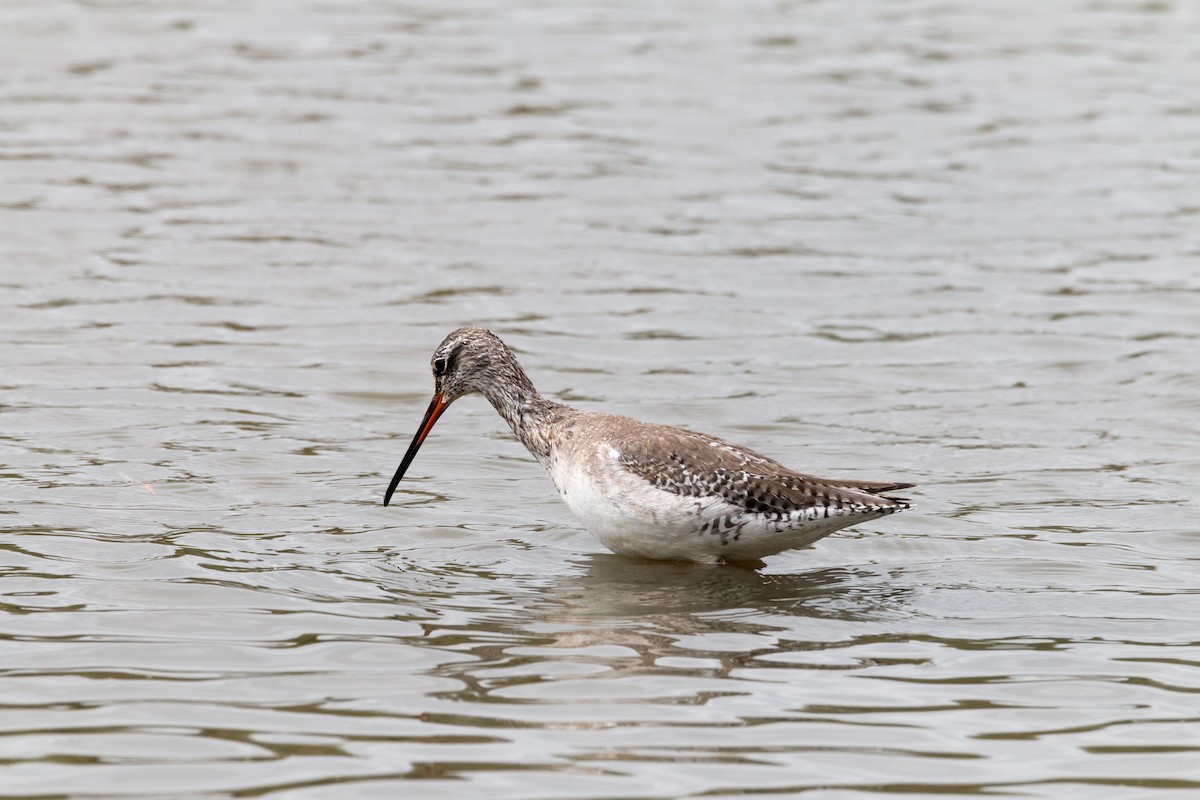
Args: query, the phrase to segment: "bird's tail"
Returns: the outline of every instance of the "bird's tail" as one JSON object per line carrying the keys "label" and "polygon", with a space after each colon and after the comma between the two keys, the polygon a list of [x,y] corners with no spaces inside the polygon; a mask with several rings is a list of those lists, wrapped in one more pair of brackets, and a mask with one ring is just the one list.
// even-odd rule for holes
{"label": "bird's tail", "polygon": [[888,493],[914,487],[918,484],[905,482],[874,482],[851,479],[835,480],[823,479],[822,484],[870,495],[894,504],[897,510],[912,508],[913,504],[907,497],[888,496]]}

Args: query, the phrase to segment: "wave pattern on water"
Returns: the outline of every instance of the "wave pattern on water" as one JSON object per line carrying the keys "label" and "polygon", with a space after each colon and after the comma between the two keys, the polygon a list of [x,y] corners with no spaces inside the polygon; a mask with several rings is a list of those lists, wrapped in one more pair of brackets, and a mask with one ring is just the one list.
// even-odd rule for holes
{"label": "wave pattern on water", "polygon": [[[434,798],[853,797],[1004,794],[1052,798],[1195,796],[1198,791],[1196,509],[1200,315],[1197,219],[1196,9],[1174,2],[638,3],[620,0],[581,7],[487,0],[435,4],[247,2],[72,3],[14,0],[0,6],[0,455],[4,489],[0,504],[0,797],[423,797]],[[483,403],[464,399],[438,427],[388,510],[380,496],[429,396],[428,353],[450,328],[486,323],[512,343],[543,390],[559,399],[723,434],[811,472],[920,480],[917,511],[774,558],[763,571],[642,563],[606,554],[570,517],[545,478]]]}

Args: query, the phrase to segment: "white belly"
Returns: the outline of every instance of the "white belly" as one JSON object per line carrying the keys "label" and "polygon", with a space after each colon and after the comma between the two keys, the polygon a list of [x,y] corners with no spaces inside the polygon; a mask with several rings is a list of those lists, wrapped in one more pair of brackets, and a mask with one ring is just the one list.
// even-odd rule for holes
{"label": "white belly", "polygon": [[561,496],[587,530],[613,552],[653,559],[707,562],[755,560],[786,550],[804,547],[861,518],[770,519],[751,514],[716,497],[697,498],[680,496],[658,488],[620,467],[616,451],[603,443],[587,458],[554,459],[546,467]]}

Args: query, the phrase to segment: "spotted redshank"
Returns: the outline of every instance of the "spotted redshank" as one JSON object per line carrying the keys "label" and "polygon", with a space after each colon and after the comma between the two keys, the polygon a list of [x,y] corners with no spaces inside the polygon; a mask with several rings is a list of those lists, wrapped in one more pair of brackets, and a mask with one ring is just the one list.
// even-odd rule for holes
{"label": "spotted redshank", "polygon": [[754,561],[783,551],[805,547],[843,527],[881,517],[912,507],[907,499],[884,495],[915,484],[822,478],[793,471],[778,462],[742,446],[709,435],[612,414],[584,411],[545,398],[539,393],[508,347],[489,330],[468,326],[454,331],[436,348],[431,360],[435,392],[422,421],[383,498],[386,506],[426,437],[444,411],[459,397],[476,392],[485,396],[550,476],[562,498],[589,531],[613,552],[645,558],[713,563]]}

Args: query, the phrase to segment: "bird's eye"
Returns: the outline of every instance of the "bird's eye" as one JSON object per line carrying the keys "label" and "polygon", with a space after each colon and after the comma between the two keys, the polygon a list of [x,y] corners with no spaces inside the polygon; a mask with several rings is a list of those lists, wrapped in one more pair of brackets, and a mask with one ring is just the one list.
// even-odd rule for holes
{"label": "bird's eye", "polygon": [[447,360],[440,357],[435,359],[432,364],[434,375],[440,377],[446,374],[447,366]]}

